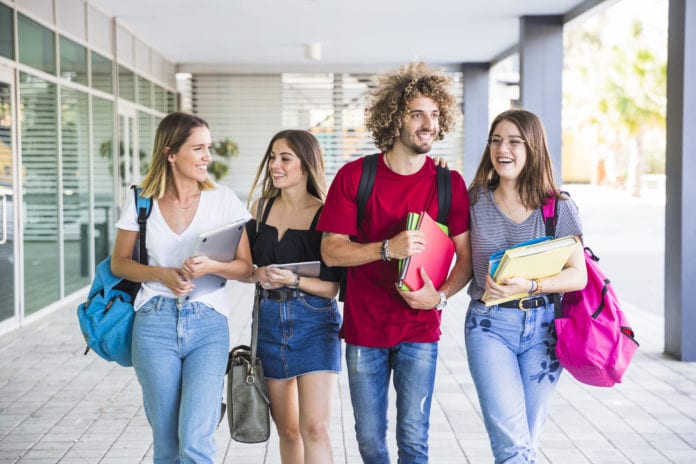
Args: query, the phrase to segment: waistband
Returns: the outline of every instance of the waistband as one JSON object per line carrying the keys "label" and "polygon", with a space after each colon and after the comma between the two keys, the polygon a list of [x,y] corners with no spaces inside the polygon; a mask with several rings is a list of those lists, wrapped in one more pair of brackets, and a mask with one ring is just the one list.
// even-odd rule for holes
{"label": "waistband", "polygon": [[284,301],[298,298],[304,296],[305,292],[295,288],[295,289],[287,287],[280,287],[282,288],[268,290],[264,289],[261,292],[262,298],[268,299],[274,301]]}
{"label": "waistband", "polygon": [[529,297],[513,300],[501,303],[497,306],[507,308],[516,308],[524,311],[546,305],[546,304],[553,303],[553,295],[538,295],[540,296]]}

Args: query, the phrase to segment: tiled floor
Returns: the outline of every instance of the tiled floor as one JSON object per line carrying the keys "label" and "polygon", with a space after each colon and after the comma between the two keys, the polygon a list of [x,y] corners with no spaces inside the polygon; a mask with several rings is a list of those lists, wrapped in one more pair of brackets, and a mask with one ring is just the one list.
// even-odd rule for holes
{"label": "tiled floor", "polygon": [[[78,329],[73,304],[67,305],[21,329],[0,336],[0,463],[45,464],[52,463],[71,464],[102,463],[106,464],[151,462],[150,430],[142,410],[140,389],[132,369],[105,362],[92,353],[83,357],[84,344]],[[541,444],[541,462],[557,464],[592,463],[696,463],[696,363],[682,363],[663,355],[663,320],[658,311],[640,309],[630,302],[643,301],[637,287],[626,299],[626,312],[641,342],[641,347],[622,384],[610,389],[583,386],[567,375],[562,376]],[[466,362],[463,335],[463,321],[468,298],[461,292],[449,304],[444,314],[437,379],[431,419],[431,464],[490,463],[492,459],[477,400]],[[360,463],[354,436],[352,412],[345,373],[340,378],[332,415],[332,440],[336,463]],[[268,444],[248,445],[230,441],[224,421],[217,434],[218,462],[231,464],[260,463],[279,464],[278,441],[274,431]],[[251,285],[234,284],[231,290],[237,310],[230,327],[233,344],[248,340],[251,299]],[[396,459],[393,433],[391,429],[389,436],[393,463]]]}

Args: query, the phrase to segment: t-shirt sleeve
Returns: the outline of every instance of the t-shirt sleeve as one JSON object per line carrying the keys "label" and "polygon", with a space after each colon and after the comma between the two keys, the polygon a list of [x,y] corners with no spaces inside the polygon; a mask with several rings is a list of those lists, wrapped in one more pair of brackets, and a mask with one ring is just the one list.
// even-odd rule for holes
{"label": "t-shirt sleeve", "polygon": [[448,218],[449,235],[453,237],[463,233],[470,229],[470,203],[465,183],[461,175],[457,171],[451,170],[452,192],[452,197],[450,210]]}
{"label": "t-shirt sleeve", "polygon": [[131,189],[129,189],[124,202],[121,215],[115,226],[118,229],[130,231],[139,231],[139,226],[137,220],[137,215],[135,205],[135,199]]}
{"label": "t-shirt sleeve", "polygon": [[573,235],[582,235],[582,226],[578,208],[574,201],[569,198],[566,200],[559,200],[558,208],[558,220],[556,233],[556,237],[561,237]]}
{"label": "t-shirt sleeve", "polygon": [[327,232],[350,235],[356,235],[358,231],[357,224],[357,205],[356,201],[357,191],[357,179],[355,173],[360,173],[362,168],[362,160],[359,162],[353,162],[343,166],[337,173],[330,187],[316,228],[323,232]]}

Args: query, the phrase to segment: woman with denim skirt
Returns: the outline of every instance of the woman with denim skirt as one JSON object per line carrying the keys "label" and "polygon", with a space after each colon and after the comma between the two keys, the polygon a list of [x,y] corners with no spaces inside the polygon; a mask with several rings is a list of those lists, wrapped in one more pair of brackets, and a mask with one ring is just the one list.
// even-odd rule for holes
{"label": "woman with denim skirt", "polygon": [[[489,256],[523,241],[545,236],[545,223],[541,209],[544,200],[550,192],[558,198],[557,237],[583,234],[577,208],[569,197],[559,194],[553,180],[551,160],[543,124],[535,114],[523,110],[509,110],[498,115],[491,124],[487,145],[469,191],[471,204],[470,211],[473,270],[474,277],[468,289],[471,300],[466,317],[465,334],[469,367],[477,390],[485,424],[496,463],[537,463],[537,449],[550,402],[562,369],[555,355],[554,310],[552,295],[583,288],[587,280],[582,247],[576,246],[560,274],[547,278],[532,280],[515,277],[496,283],[489,274]],[[488,306],[481,299],[485,291],[489,292],[490,302],[521,293],[528,294],[525,298]]]}
{"label": "woman with denim skirt", "polygon": [[153,198],[152,210],[147,222],[146,246],[150,265],[143,265],[131,258],[139,233],[138,217],[133,196],[129,195],[118,223],[112,259],[112,272],[116,275],[142,284],[134,302],[136,312],[132,337],[132,360],[142,391],[145,412],[153,433],[154,464],[213,464],[216,452],[214,434],[221,417],[221,398],[229,349],[228,318],[231,308],[229,295],[223,287],[206,293],[202,287],[186,298],[195,286],[194,279],[211,273],[231,280],[245,278],[251,270],[251,255],[245,231],[236,252],[236,258],[229,262],[219,262],[203,256],[191,257],[195,239],[200,234],[241,219],[248,220],[251,216],[236,195],[228,188],[216,185],[208,178],[207,167],[210,160],[211,135],[206,121],[190,114],[173,113],[166,116],[157,128],[150,168],[142,183],[142,196]]}
{"label": "woman with denim skirt", "polygon": [[[247,224],[254,265],[248,280],[262,288],[262,295],[259,313],[258,349],[269,391],[272,416],[279,435],[282,464],[318,463],[329,464],[333,462],[329,430],[331,409],[337,383],[337,374],[341,369],[341,351],[339,337],[341,318],[335,299],[340,278],[338,271],[321,263],[319,277],[303,275],[271,265],[321,260],[321,234],[315,227],[321,212],[326,189],[322,152],[318,141],[310,132],[299,130],[283,130],[272,138],[260,165],[249,196],[253,198],[258,185],[262,197],[250,206],[255,219]],[[257,211],[261,200],[262,210]]]}

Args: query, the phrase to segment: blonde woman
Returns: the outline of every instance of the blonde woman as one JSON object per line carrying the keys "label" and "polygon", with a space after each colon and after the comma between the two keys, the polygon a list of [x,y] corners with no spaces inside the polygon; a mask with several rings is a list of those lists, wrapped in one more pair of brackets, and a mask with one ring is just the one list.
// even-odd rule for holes
{"label": "blonde woman", "polygon": [[208,274],[215,274],[230,279],[246,278],[251,270],[251,258],[247,236],[243,235],[234,260],[230,262],[218,262],[205,257],[189,257],[198,234],[237,220],[251,217],[232,190],[214,184],[208,177],[207,166],[210,160],[211,135],[206,121],[189,114],[172,112],[162,120],[157,129],[150,169],[142,183],[142,196],[153,198],[152,211],[147,223],[147,248],[149,265],[141,264],[130,257],[139,234],[133,195],[126,203],[119,221],[112,259],[112,270],[115,275],[143,284],[134,302],[136,313],[133,330],[132,354],[134,368],[142,389],[145,412],[153,432],[154,463],[213,463],[215,456],[214,433],[220,418],[220,403],[229,347],[227,318],[231,310],[229,298],[223,288],[193,297],[181,304],[177,304],[178,298],[187,295],[194,287],[193,279]]}

